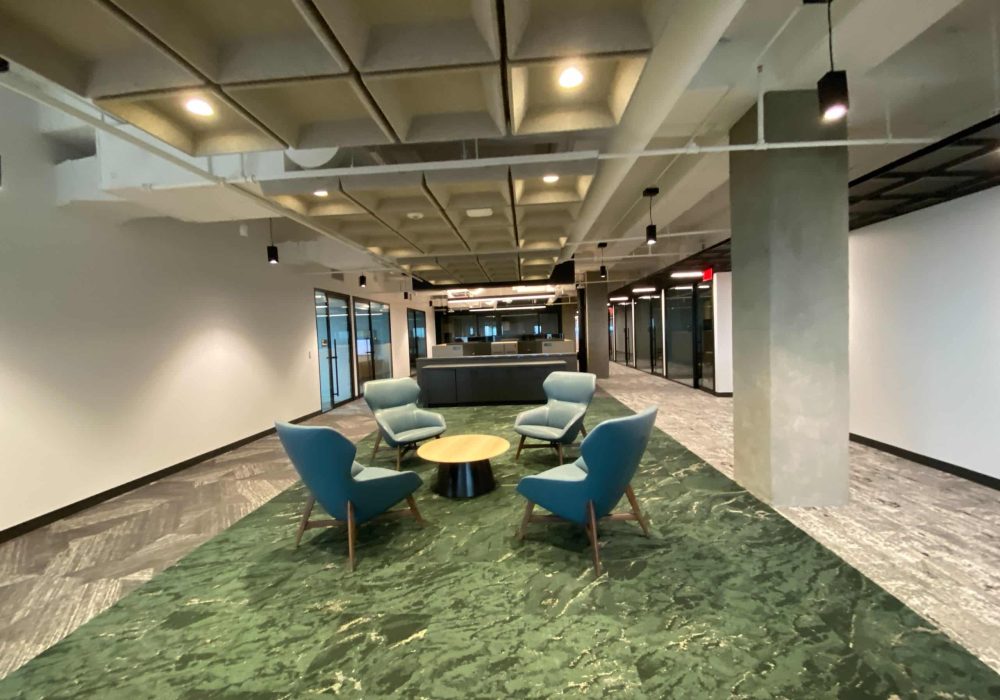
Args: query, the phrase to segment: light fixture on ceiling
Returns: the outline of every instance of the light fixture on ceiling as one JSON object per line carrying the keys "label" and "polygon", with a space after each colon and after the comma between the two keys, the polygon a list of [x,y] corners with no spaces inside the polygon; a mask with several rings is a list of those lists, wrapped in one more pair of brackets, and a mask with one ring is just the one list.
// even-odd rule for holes
{"label": "light fixture on ceiling", "polygon": [[818,82],[817,86],[820,112],[824,122],[834,122],[844,118],[849,111],[849,95],[846,71],[840,70],[835,70],[834,63],[831,8],[832,0],[827,0],[828,45],[829,49],[830,69]]}
{"label": "light fixture on ceiling", "polygon": [[403,294],[404,301],[405,300],[409,300],[410,298],[410,294],[408,291],[404,291]]}
{"label": "light fixture on ceiling", "polygon": [[583,83],[584,77],[582,72],[576,66],[570,66],[565,68],[560,72],[558,80],[560,87],[567,89],[572,89],[578,87]]}
{"label": "light fixture on ceiling", "polygon": [[524,310],[541,310],[546,308],[545,306],[533,305],[526,305],[524,306],[514,306],[495,308],[479,308],[469,309],[469,311],[476,313],[482,313],[502,311],[502,312]]}
{"label": "light fixture on ceiling", "polygon": [[654,287],[636,287],[632,289],[632,292],[638,294],[655,292],[658,290]]}
{"label": "light fixture on ceiling", "polygon": [[489,207],[485,207],[481,208],[472,208],[466,210],[466,215],[470,218],[484,218],[489,217],[493,215],[493,209]]}
{"label": "light fixture on ceiling", "polygon": [[415,212],[410,212],[406,213],[406,218],[415,221],[420,220],[424,218],[424,213],[417,211],[413,211]]}
{"label": "light fixture on ceiling", "polygon": [[328,191],[324,189],[320,189],[313,192],[313,195],[317,197],[324,198],[328,196]]}
{"label": "light fixture on ceiling", "polygon": [[607,279],[607,270],[606,266],[604,262],[604,252],[607,247],[607,242],[598,242],[598,249],[600,250],[601,258],[601,262],[599,270],[601,280],[602,279]]}
{"label": "light fixture on ceiling", "polygon": [[206,100],[199,98],[190,98],[185,103],[185,109],[191,113],[200,116],[212,116],[215,112],[213,107]]}
{"label": "light fixture on ceiling", "polygon": [[672,272],[670,275],[671,278],[680,279],[685,279],[702,278],[704,272],[698,271],[679,271],[677,272]]}
{"label": "light fixture on ceiling", "polygon": [[365,275],[361,274],[359,277],[359,284],[360,288],[366,288],[366,284],[367,280]]}
{"label": "light fixture on ceiling", "polygon": [[654,245],[657,240],[656,236],[657,232],[656,227],[652,219],[652,205],[653,197],[659,194],[659,188],[654,186],[643,189],[643,196],[649,199],[649,223],[646,227],[646,244],[650,246]]}
{"label": "light fixture on ceiling", "polygon": [[278,247],[274,244],[273,235],[273,219],[269,218],[268,220],[269,238],[269,244],[267,247],[267,259],[269,264],[278,264],[279,262]]}
{"label": "light fixture on ceiling", "polygon": [[627,302],[629,298],[626,296],[617,296],[615,297],[609,297],[609,301],[612,302],[623,302],[621,301]]}
{"label": "light fixture on ceiling", "polygon": [[555,174],[545,174],[542,179],[544,183],[549,184],[553,184],[559,181],[559,175]]}

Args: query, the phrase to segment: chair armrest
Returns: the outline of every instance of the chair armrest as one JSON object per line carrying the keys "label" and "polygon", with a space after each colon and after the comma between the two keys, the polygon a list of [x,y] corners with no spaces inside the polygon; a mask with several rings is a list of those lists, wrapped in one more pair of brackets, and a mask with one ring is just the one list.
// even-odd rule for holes
{"label": "chair armrest", "polygon": [[387,420],[381,415],[382,411],[376,411],[374,414],[375,419],[378,426],[383,435],[388,438],[395,441],[395,432],[392,428]]}
{"label": "chair armrest", "polygon": [[446,423],[444,418],[441,414],[431,411],[423,409],[416,409],[414,414],[417,422],[420,427],[438,427],[447,428]]}
{"label": "chair armrest", "polygon": [[525,424],[530,425],[548,425],[548,406],[540,406],[520,413],[516,418],[515,423],[515,427]]}

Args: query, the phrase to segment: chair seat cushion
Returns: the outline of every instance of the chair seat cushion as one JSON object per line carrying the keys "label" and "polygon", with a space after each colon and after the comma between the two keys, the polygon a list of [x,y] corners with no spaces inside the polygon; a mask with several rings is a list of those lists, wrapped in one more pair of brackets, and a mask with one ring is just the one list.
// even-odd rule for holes
{"label": "chair seat cushion", "polygon": [[565,433],[565,429],[561,428],[556,428],[548,426],[527,424],[523,424],[515,426],[516,432],[527,437],[549,441],[555,441],[561,439]]}
{"label": "chair seat cushion", "polygon": [[351,471],[351,476],[357,476],[361,471],[365,469],[364,465],[356,461],[353,461]]}
{"label": "chair seat cushion", "polygon": [[356,481],[368,481],[376,479],[401,477],[401,476],[410,474],[413,472],[400,471],[378,467],[364,467],[361,471],[353,475]]}
{"label": "chair seat cushion", "polygon": [[432,426],[428,427],[416,428],[397,433],[395,437],[400,444],[405,444],[412,443],[428,439],[443,433],[446,428],[441,426]]}
{"label": "chair seat cushion", "polygon": [[555,467],[535,475],[524,477],[521,481],[532,480],[542,480],[566,482],[573,481],[581,481],[585,479],[587,475],[586,471],[580,468],[574,463],[570,463]]}

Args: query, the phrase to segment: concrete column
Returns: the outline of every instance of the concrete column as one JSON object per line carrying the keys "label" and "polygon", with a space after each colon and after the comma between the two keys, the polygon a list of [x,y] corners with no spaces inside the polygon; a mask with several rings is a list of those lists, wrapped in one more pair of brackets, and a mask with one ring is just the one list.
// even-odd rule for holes
{"label": "concrete column", "polygon": [[585,328],[582,334],[587,346],[587,370],[600,378],[605,378],[609,377],[608,285],[605,280],[601,280],[598,272],[589,272],[586,279],[585,296],[586,315]]}
{"label": "concrete column", "polygon": [[[730,154],[730,191],[732,218],[735,473],[737,480],[759,497],[775,505],[802,506],[845,504],[849,497],[848,433],[849,385],[848,362],[848,159],[846,147],[741,152]],[[846,125],[821,123],[814,90],[767,93],[764,98],[765,134],[767,142],[845,139]],[[729,136],[732,144],[756,142],[757,115],[755,107],[734,126]]]}

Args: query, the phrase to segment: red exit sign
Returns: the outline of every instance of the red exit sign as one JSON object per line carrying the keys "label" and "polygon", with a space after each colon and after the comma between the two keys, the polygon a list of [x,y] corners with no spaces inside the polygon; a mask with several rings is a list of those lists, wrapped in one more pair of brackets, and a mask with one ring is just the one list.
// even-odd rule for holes
{"label": "red exit sign", "polygon": [[708,268],[703,270],[702,277],[702,281],[708,282],[712,280],[714,275],[713,268]]}

